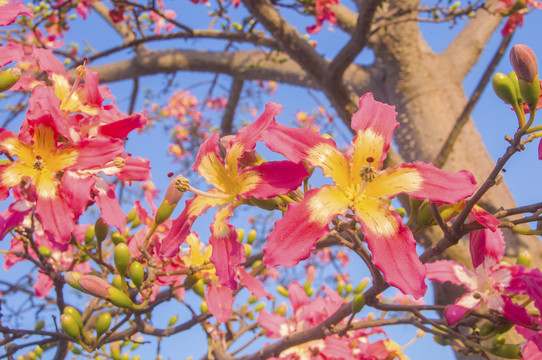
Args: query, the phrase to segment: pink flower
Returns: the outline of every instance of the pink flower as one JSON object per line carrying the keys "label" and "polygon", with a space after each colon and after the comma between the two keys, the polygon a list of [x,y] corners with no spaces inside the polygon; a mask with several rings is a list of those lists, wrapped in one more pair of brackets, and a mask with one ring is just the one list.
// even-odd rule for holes
{"label": "pink flower", "polygon": [[[443,283],[448,281],[456,285],[463,285],[467,291],[455,304],[448,307],[445,314],[449,324],[453,325],[463,318],[468,311],[478,308],[481,302],[486,303],[489,308],[500,313],[512,322],[529,326],[533,322],[524,307],[514,304],[509,296],[502,294],[509,292],[517,293],[522,292],[522,286],[513,283],[513,279],[517,277],[522,267],[518,266],[508,266],[500,265],[504,252],[504,242],[500,253],[496,254],[483,248],[479,245],[475,248],[471,247],[471,256],[476,267],[474,272],[464,266],[453,261],[445,260],[436,261],[426,265],[428,271],[427,278]],[[489,229],[485,229],[486,244],[500,243],[503,235],[499,229],[494,232]],[[484,254],[483,261],[479,263],[476,252]],[[496,241],[489,238],[498,237]]]}
{"label": "pink flower", "polygon": [[524,15],[528,10],[527,6],[531,6],[542,10],[542,3],[538,1],[532,0],[498,0],[505,4],[497,9],[502,15],[508,17],[507,21],[504,27],[501,31],[502,36],[506,36],[513,32],[516,28],[518,24],[521,28],[523,25]]}
{"label": "pink flower", "polygon": [[32,10],[26,6],[25,6],[23,2],[19,1],[14,1],[8,0],[5,2],[0,2],[0,26],[6,26],[12,24],[15,20],[17,16],[24,15],[34,18],[34,14]]}
{"label": "pink flower", "polygon": [[150,12],[150,17],[155,24],[155,34],[159,36],[163,28],[166,33],[167,32],[174,28],[176,25],[168,21],[166,25],[166,19],[171,19],[171,20],[176,18],[176,12],[170,9],[163,11],[163,17],[157,13],[153,11]]}
{"label": "pink flower", "polygon": [[348,154],[338,150],[334,141],[323,137],[310,129],[295,129],[276,124],[267,130],[265,138],[266,145],[272,150],[282,154],[288,159],[295,162],[307,162],[309,166],[321,168],[325,175],[334,181],[334,185],[326,185],[308,191],[301,202],[290,204],[286,215],[275,223],[275,228],[268,237],[268,242],[264,249],[264,263],[270,266],[292,266],[309,256],[317,240],[329,233],[329,223],[337,216],[346,215],[351,209],[360,223],[376,267],[380,269],[389,283],[403,292],[421,298],[427,289],[425,282],[425,267],[420,261],[415,251],[416,243],[410,229],[403,225],[401,217],[384,201],[404,192],[417,199],[428,199],[449,203],[457,202],[472,194],[475,189],[474,177],[469,172],[448,173],[426,163],[401,164],[392,169],[381,170],[395,128],[399,125],[395,119],[396,114],[393,107],[374,101],[372,94],[366,94],[360,98],[359,109],[352,118],[352,128],[358,133],[352,141],[353,151]]}
{"label": "pink flower", "polygon": [[337,0],[316,0],[315,6],[314,8],[316,21],[317,23],[313,25],[306,28],[307,32],[312,34],[320,31],[321,27],[325,20],[329,21],[331,25],[334,25],[338,22],[334,13],[331,9],[332,6],[338,5],[339,1]]}

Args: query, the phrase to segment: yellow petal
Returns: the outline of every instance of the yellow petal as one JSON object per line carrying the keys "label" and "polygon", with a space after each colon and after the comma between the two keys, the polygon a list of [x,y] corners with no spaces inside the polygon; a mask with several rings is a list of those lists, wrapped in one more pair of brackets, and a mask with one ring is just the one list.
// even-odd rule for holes
{"label": "yellow petal", "polygon": [[378,171],[380,168],[380,162],[383,154],[382,152],[384,144],[384,138],[378,135],[369,129],[362,132],[360,130],[354,140],[353,147],[354,145],[354,151],[352,157],[352,168],[351,173],[354,180],[359,177],[361,169],[370,164],[366,159],[370,158],[374,159],[370,166],[375,167]]}
{"label": "yellow petal", "polygon": [[307,151],[307,160],[313,165],[322,168],[324,175],[332,178],[336,185],[343,188],[346,188],[350,186],[350,174],[349,159],[340,151],[330,144],[322,142]]}
{"label": "yellow petal", "polygon": [[389,209],[389,205],[375,199],[364,197],[360,197],[355,204],[355,212],[360,221],[362,221],[373,233],[385,236],[397,233],[399,226],[397,221]]}
{"label": "yellow petal", "polygon": [[372,182],[368,183],[365,189],[365,194],[371,197],[378,198],[392,196],[402,192],[408,192],[420,189],[423,182],[423,179],[418,171],[414,168],[404,167],[405,168],[388,169],[380,173]]}
{"label": "yellow petal", "polygon": [[340,188],[336,186],[325,186],[319,189],[319,192],[308,201],[309,215],[308,223],[315,222],[319,224],[323,224],[327,223],[332,215],[344,213],[347,209],[351,202]]}

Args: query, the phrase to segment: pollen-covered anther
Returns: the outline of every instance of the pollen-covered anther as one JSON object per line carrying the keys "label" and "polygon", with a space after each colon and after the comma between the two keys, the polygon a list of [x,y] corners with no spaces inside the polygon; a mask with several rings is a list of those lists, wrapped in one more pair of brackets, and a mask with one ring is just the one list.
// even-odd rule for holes
{"label": "pollen-covered anther", "polygon": [[82,78],[84,78],[86,74],[86,70],[85,66],[81,65],[79,65],[76,69],[76,73],[77,77]]}
{"label": "pollen-covered anther", "polygon": [[125,159],[121,157],[116,157],[113,162],[116,168],[121,168],[125,166]]}
{"label": "pollen-covered anther", "polygon": [[364,166],[360,171],[360,175],[363,181],[367,182],[371,182],[376,178],[377,174],[377,170],[374,168],[369,164],[369,165]]}
{"label": "pollen-covered anther", "polygon": [[179,178],[175,179],[175,188],[179,191],[184,193],[184,192],[188,191],[190,187],[190,183],[189,180],[183,177],[177,177]]}
{"label": "pollen-covered anther", "polygon": [[41,156],[38,155],[34,161],[32,165],[32,167],[36,170],[40,171],[44,169],[45,166],[45,162],[42,160]]}

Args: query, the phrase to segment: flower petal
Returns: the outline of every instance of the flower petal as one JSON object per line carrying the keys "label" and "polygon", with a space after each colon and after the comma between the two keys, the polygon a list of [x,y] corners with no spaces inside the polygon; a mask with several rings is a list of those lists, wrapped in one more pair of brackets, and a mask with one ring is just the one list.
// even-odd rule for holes
{"label": "flower petal", "polygon": [[94,177],[86,176],[81,176],[71,171],[66,171],[62,177],[59,190],[64,196],[67,199],[70,206],[74,212],[75,217],[77,218],[85,211],[87,206],[92,200],[90,193],[90,191],[96,180]]}
{"label": "flower petal", "polygon": [[271,299],[271,295],[266,291],[264,287],[257,278],[253,276],[249,273],[246,270],[242,265],[237,268],[237,273],[240,281],[249,291],[254,297],[259,298],[265,297],[269,300]]}
{"label": "flower petal", "polygon": [[221,284],[235,290],[239,287],[235,278],[238,266],[245,261],[244,246],[237,241],[238,235],[233,225],[229,224],[229,219],[233,214],[233,210],[230,205],[223,208],[215,214],[214,222],[210,225],[211,235],[209,242],[212,246],[212,254],[210,260],[215,266],[217,275]]}
{"label": "flower petal", "polygon": [[102,178],[98,178],[95,184],[95,189],[97,193],[95,198],[97,206],[101,209],[101,217],[105,224],[116,227],[121,233],[125,232],[126,217],[115,194],[115,185],[106,183]]}
{"label": "flower petal", "polygon": [[446,309],[445,314],[445,316],[447,321],[449,325],[453,325],[455,324],[465,316],[465,314],[471,309],[461,306],[455,305],[451,305]]}
{"label": "flower petal", "polygon": [[361,228],[368,246],[372,253],[372,260],[375,266],[382,271],[387,282],[401,290],[405,294],[412,295],[416,298],[422,297],[428,288],[425,282],[426,268],[421,262],[416,252],[416,242],[409,228],[404,226],[401,218],[397,213],[390,211],[387,204],[371,199],[366,199],[357,203],[355,207],[356,218],[361,222]]}
{"label": "flower petal", "polygon": [[71,239],[70,234],[74,227],[74,216],[72,211],[64,200],[58,196],[48,198],[38,198],[36,206],[36,213],[40,218],[44,229],[52,235],[55,241],[61,244],[67,244]]}
{"label": "flower petal", "polygon": [[228,287],[217,284],[212,283],[208,285],[207,290],[205,295],[205,299],[209,310],[213,315],[219,323],[223,323],[230,319],[232,311],[234,298],[232,289]]}
{"label": "flower petal", "polygon": [[489,229],[484,229],[482,230],[477,230],[470,233],[470,239],[469,246],[473,267],[476,268],[485,261],[489,256],[495,263],[499,263],[503,258],[506,244],[501,230],[492,231]]}
{"label": "flower petal", "polygon": [[463,284],[462,280],[456,275],[461,271],[469,273],[473,276],[471,271],[462,265],[454,261],[446,260],[439,260],[434,262],[426,264],[427,272],[427,279],[437,281],[441,283],[444,283],[448,281],[455,285],[461,285]]}
{"label": "flower petal", "polygon": [[238,143],[242,146],[243,151],[253,150],[256,143],[262,141],[264,137],[264,133],[267,128],[275,122],[275,117],[281,113],[283,108],[280,104],[274,103],[267,103],[262,115],[255,121],[243,128],[239,130],[233,142]]}
{"label": "flower petal", "polygon": [[77,144],[76,148],[77,150],[77,162],[69,168],[75,171],[75,169],[79,170],[95,168],[101,168],[105,166],[105,164],[113,160],[122,153],[124,149],[122,141],[120,140],[109,138],[93,138],[95,139],[84,140]]}
{"label": "flower petal", "polygon": [[266,336],[270,338],[280,338],[286,335],[285,333],[285,329],[288,329],[288,321],[282,316],[278,314],[273,314],[269,313],[265,308],[259,312],[258,316],[257,321],[263,328],[267,330]]}
{"label": "flower petal", "polygon": [[529,316],[525,308],[525,307],[518,305],[514,304],[511,299],[507,296],[502,296],[504,303],[504,308],[502,313],[506,318],[512,322],[523,325],[528,326],[532,326],[533,318]]}
{"label": "flower petal", "polygon": [[298,164],[288,161],[275,161],[271,162],[264,162],[263,164],[249,168],[242,172],[242,177],[244,186],[251,189],[240,194],[245,198],[253,196],[259,199],[268,199],[274,197],[278,194],[286,194],[291,191],[297,189],[302,183],[304,179],[310,175],[306,168],[303,164]]}
{"label": "flower petal", "polygon": [[294,266],[300,261],[308,258],[317,240],[328,233],[330,221],[338,215],[344,214],[347,210],[349,201],[338,187],[324,186],[323,187],[309,191],[301,202],[289,204],[286,214],[276,222],[274,230],[269,234],[267,243],[264,247],[264,263],[268,266]]}
{"label": "flower petal", "polygon": [[456,173],[450,173],[439,169],[430,164],[419,162],[410,164],[401,164],[392,169],[384,170],[372,183],[368,184],[366,192],[374,197],[384,197],[389,198],[401,192],[404,192],[417,199],[429,199],[436,202],[453,203],[460,201],[473,194],[476,189],[476,183],[472,174],[466,171],[460,171]]}

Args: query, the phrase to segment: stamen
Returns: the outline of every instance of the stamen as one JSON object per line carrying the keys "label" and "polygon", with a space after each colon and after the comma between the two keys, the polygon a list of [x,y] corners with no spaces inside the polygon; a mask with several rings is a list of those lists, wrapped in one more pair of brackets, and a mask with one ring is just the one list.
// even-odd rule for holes
{"label": "stamen", "polygon": [[371,164],[364,166],[360,171],[360,175],[363,181],[367,182],[371,182],[375,179],[377,175],[377,172],[374,167],[373,169],[370,165]]}
{"label": "stamen", "polygon": [[113,162],[116,168],[121,168],[125,166],[125,159],[121,157],[116,157]]}
{"label": "stamen", "polygon": [[189,180],[183,177],[178,177],[175,181],[175,188],[179,191],[184,193],[184,192],[188,191],[190,187],[190,183]]}
{"label": "stamen", "polygon": [[44,169],[45,165],[45,162],[42,160],[41,156],[37,155],[35,160],[32,165],[32,167],[36,170],[40,171]]}

